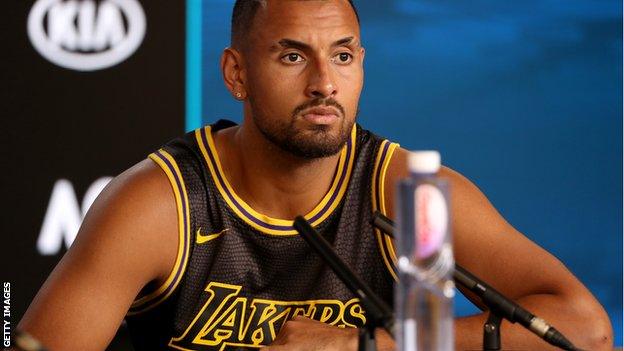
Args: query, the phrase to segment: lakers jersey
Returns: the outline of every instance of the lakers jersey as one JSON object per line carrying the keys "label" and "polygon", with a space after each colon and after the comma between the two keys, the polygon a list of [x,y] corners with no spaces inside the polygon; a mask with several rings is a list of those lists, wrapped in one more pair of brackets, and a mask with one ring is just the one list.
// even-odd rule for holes
{"label": "lakers jersey", "polygon": [[[238,196],[225,177],[212,135],[215,131],[235,125],[228,121],[219,121],[213,125],[201,128],[169,143],[149,156],[166,174],[174,191],[178,217],[179,239],[177,258],[168,279],[160,286],[146,286],[131,306],[127,318],[130,333],[137,350],[223,350],[254,349],[272,343],[284,323],[295,316],[300,315],[339,327],[359,327],[365,325],[367,316],[360,303],[335,274],[295,231],[292,221],[272,218],[257,212]],[[389,161],[397,145],[381,138],[355,125],[349,139],[342,149],[331,188],[318,205],[304,216],[333,247],[338,254],[373,291],[392,307],[393,285],[396,274],[393,262],[396,258],[390,238],[375,230],[370,223],[373,211],[378,209],[384,212],[383,184]]]}

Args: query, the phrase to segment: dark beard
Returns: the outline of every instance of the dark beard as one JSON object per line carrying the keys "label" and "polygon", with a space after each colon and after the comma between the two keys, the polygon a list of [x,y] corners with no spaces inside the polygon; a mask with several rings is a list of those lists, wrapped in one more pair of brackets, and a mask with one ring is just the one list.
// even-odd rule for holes
{"label": "dark beard", "polygon": [[[353,123],[348,123],[344,116],[344,108],[333,99],[316,99],[309,102],[296,108],[293,113],[289,122],[283,123],[267,123],[267,119],[258,115],[257,111],[253,111],[253,118],[256,125],[260,131],[265,137],[282,150],[300,158],[308,159],[312,159],[328,157],[338,153],[349,139],[353,125]],[[322,105],[337,107],[341,113],[341,121],[340,128],[337,134],[330,133],[330,126],[324,125],[318,125],[311,129],[303,131],[298,129],[295,125],[296,119],[299,113],[308,108]]]}

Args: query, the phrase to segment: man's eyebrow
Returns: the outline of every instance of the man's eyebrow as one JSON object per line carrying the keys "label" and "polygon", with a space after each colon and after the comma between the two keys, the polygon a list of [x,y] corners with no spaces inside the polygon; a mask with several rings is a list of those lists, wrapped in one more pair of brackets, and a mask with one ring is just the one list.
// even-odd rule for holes
{"label": "man's eyebrow", "polygon": [[[303,51],[311,48],[310,45],[303,42],[291,39],[285,38],[278,41],[279,46],[283,48],[295,48]],[[338,40],[332,43],[332,47],[345,46],[349,45],[356,39],[352,36],[350,37],[346,37]],[[274,49],[279,49],[275,45],[271,47]]]}
{"label": "man's eyebrow", "polygon": [[350,37],[348,37],[338,40],[332,44],[332,47],[341,46],[347,46],[353,42],[354,41],[354,37],[352,36]]}
{"label": "man's eyebrow", "polygon": [[302,50],[302,51],[310,48],[310,46],[306,43],[291,39],[283,38],[285,39],[281,39],[278,43],[282,48],[294,48]]}

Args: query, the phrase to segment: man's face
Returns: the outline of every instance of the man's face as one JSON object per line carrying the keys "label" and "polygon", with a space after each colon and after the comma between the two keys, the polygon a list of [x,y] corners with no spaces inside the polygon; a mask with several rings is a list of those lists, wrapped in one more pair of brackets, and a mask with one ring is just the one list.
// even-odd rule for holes
{"label": "man's face", "polygon": [[265,137],[283,149],[299,157],[310,158],[326,157],[337,153],[348,139],[356,117],[358,102],[363,82],[363,64],[364,51],[361,46],[359,27],[355,14],[348,2],[343,0],[313,1],[269,1],[267,6],[258,10],[244,51],[249,108],[255,125]]}

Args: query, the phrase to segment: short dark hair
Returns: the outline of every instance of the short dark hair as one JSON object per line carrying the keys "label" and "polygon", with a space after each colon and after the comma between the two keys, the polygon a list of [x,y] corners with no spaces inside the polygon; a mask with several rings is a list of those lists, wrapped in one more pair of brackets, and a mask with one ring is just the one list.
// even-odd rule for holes
{"label": "short dark hair", "polygon": [[[257,11],[260,6],[266,6],[268,0],[236,0],[233,10],[231,21],[231,45],[233,46],[241,43],[248,33],[253,23],[253,20]],[[359,25],[359,16],[356,8],[352,0],[348,0],[356,16]]]}

